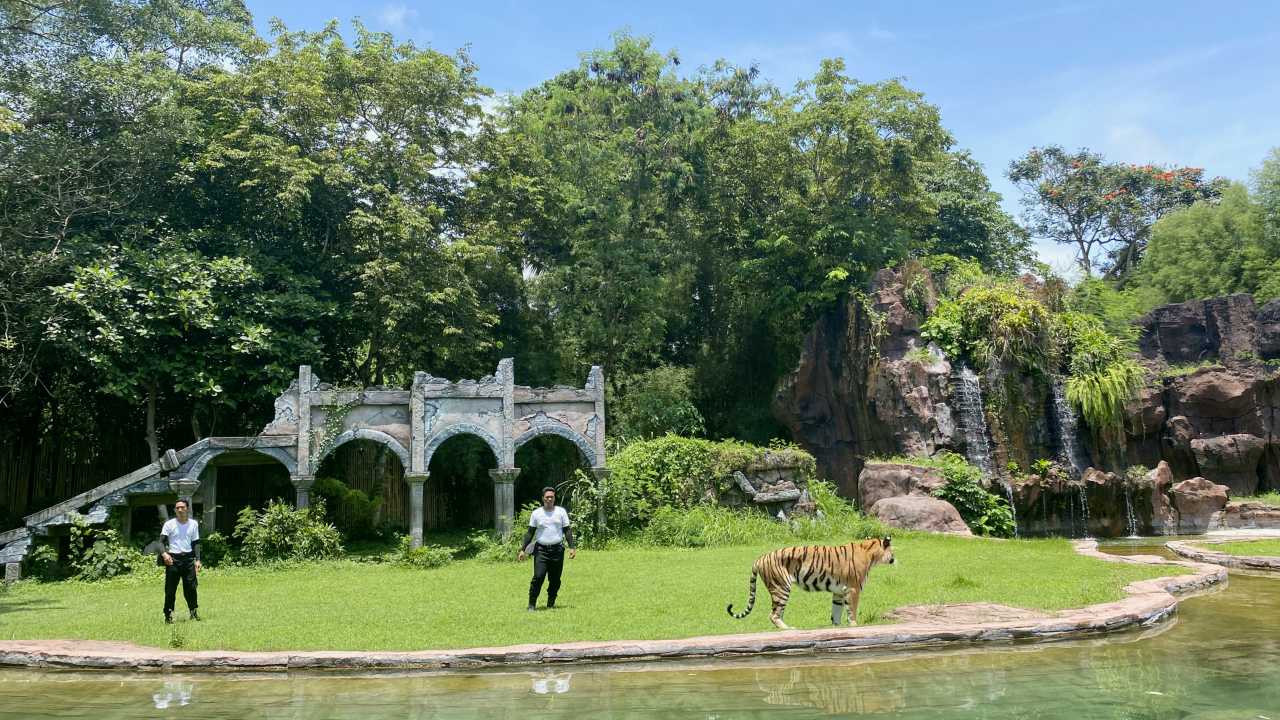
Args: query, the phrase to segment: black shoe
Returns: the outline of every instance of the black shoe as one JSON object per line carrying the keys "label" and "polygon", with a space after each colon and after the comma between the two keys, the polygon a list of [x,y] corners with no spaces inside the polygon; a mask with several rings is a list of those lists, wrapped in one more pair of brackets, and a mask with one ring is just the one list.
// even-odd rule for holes
{"label": "black shoe", "polygon": [[198,614],[197,610],[191,610],[189,616],[191,621],[200,621],[201,619]]}
{"label": "black shoe", "polygon": [[167,624],[173,624],[174,620],[171,614],[165,614],[164,618],[164,622]]}
{"label": "black shoe", "polygon": [[527,606],[527,611],[531,612],[536,610],[536,606],[533,604],[531,604]]}
{"label": "black shoe", "polygon": [[555,607],[555,600],[549,600],[547,604],[547,608],[550,609],[554,609]]}

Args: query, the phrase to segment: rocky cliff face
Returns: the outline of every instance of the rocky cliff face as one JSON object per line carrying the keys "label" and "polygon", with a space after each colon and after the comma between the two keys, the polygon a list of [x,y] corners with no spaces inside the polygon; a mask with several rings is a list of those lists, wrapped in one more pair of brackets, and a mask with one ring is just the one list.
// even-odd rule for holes
{"label": "rocky cliff face", "polygon": [[[1091,433],[1064,405],[1060,390],[1044,380],[997,369],[978,379],[935,351],[927,353],[913,305],[927,312],[937,303],[931,280],[883,270],[875,275],[865,299],[851,299],[820,320],[806,338],[798,368],[780,382],[773,403],[774,414],[818,461],[819,474],[835,481],[844,497],[857,498],[857,479],[866,458],[903,454],[932,454],[944,448],[984,459],[988,470],[999,476],[1009,460],[1025,468],[1036,458],[1057,459],[1079,481],[1086,497],[1104,494],[1117,506],[1119,491],[1093,492],[1083,476],[1088,465],[1120,476],[1132,464],[1153,468],[1166,461],[1172,481],[1201,477],[1241,495],[1280,487],[1280,370],[1265,361],[1280,358],[1280,299],[1258,307],[1249,295],[1241,295],[1163,306],[1139,320],[1139,351],[1152,381],[1129,405],[1124,447],[1100,447],[1090,441]],[[1070,499],[1049,488],[1029,488],[1017,505],[1064,503],[1063,512],[1070,515]],[[1154,511],[1138,523],[1154,529],[1162,525]],[[1129,524],[1120,517],[1104,522],[1116,531]],[[1127,513],[1122,505],[1102,511]],[[978,403],[964,396],[978,391]],[[1092,483],[1101,487],[1121,487],[1113,483]]]}
{"label": "rocky cliff face", "polygon": [[[956,447],[956,424],[948,402],[951,364],[938,353],[923,357],[925,346],[919,334],[919,317],[908,307],[903,279],[894,271],[882,270],[875,277],[865,300],[851,299],[821,319],[806,337],[798,369],[782,380],[775,394],[773,409],[776,416],[817,460],[819,475],[834,482],[844,497],[857,497],[857,479],[865,458],[901,454],[931,454],[944,447]],[[929,310],[937,302],[931,279],[925,276],[922,301]]]}
{"label": "rocky cliff face", "polygon": [[[1202,477],[1228,487],[1233,495],[1250,495],[1261,489],[1280,488],[1280,369],[1265,361],[1280,358],[1280,300],[1274,300],[1259,308],[1247,294],[1160,307],[1140,320],[1140,353],[1156,379],[1130,404],[1127,440],[1120,462],[1152,466],[1165,459],[1177,477]],[[1111,453],[1101,447],[1093,454],[1105,463]],[[1189,372],[1177,371],[1191,364],[1205,365]]]}

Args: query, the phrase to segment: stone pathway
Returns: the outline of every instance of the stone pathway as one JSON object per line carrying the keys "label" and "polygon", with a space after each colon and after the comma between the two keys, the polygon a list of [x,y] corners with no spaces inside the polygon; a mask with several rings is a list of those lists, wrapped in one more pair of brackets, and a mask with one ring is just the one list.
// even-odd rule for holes
{"label": "stone pathway", "polygon": [[200,671],[379,670],[470,668],[500,666],[706,658],[748,655],[903,650],[969,643],[1064,640],[1156,624],[1176,612],[1176,595],[1205,589],[1227,581],[1227,571],[1219,565],[1167,560],[1154,556],[1115,556],[1099,552],[1095,541],[1076,541],[1076,552],[1113,562],[1179,565],[1188,568],[1188,574],[1135,582],[1126,587],[1127,599],[1049,614],[1031,612],[989,604],[971,604],[922,610],[919,606],[899,610],[908,621],[896,624],[713,636],[670,640],[589,642],[410,652],[293,652],[171,651],[123,643],[82,641],[0,641],[0,665],[79,670]]}

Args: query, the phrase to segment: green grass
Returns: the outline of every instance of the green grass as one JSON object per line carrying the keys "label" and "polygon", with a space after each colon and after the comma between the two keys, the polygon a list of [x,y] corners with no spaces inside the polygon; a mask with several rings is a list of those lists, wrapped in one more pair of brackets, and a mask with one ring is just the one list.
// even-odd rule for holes
{"label": "green grass", "polygon": [[[531,613],[524,610],[531,563],[488,563],[471,559],[433,570],[347,560],[279,567],[235,567],[207,570],[200,576],[201,622],[189,622],[179,593],[179,621],[172,629],[161,622],[162,583],[158,572],[97,583],[19,583],[0,595],[0,639],[60,638],[129,641],[144,645],[193,649],[405,650],[593,640],[673,638],[770,630],[768,597],[761,586],[755,611],[741,622],[726,616],[725,604],[745,605],[750,566],[757,556],[778,544],[696,549],[622,547],[601,551],[584,550],[567,565],[558,609]],[[1124,585],[1134,580],[1176,573],[1177,569],[1109,563],[1076,555],[1066,540],[1002,541],[900,533],[895,539],[897,565],[875,567],[867,584],[858,616],[861,623],[879,622],[885,612],[903,605],[987,601],[1031,609],[1056,610],[1122,598]],[[830,594],[795,592],[785,618],[795,628],[817,628],[829,625]]]}
{"label": "green grass", "polygon": [[1174,364],[1169,366],[1160,372],[1160,377],[1169,379],[1191,375],[1201,370],[1210,368],[1219,369],[1223,367],[1220,362],[1213,360],[1206,360],[1193,363]]}
{"label": "green grass", "polygon": [[1237,556],[1280,556],[1280,539],[1271,539],[1269,540],[1253,540],[1225,543],[1217,543],[1196,546],[1205,550],[1220,552]]}
{"label": "green grass", "polygon": [[1280,507],[1280,491],[1272,491],[1250,496],[1232,497],[1230,501],[1241,503],[1251,502],[1258,503]]}

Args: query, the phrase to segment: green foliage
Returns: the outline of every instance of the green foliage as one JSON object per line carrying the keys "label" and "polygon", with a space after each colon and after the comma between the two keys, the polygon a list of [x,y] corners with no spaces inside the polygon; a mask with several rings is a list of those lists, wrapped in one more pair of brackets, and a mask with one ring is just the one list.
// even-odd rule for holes
{"label": "green foliage", "polygon": [[404,535],[399,538],[397,547],[398,561],[406,565],[423,569],[442,567],[454,562],[455,549],[425,544],[417,548],[412,548],[412,540],[410,536]]}
{"label": "green foliage", "polygon": [[643,544],[659,547],[714,547],[744,545],[763,541],[786,542],[803,542],[835,539],[840,542],[887,535],[886,529],[876,519],[864,517],[847,501],[837,495],[831,485],[816,480],[809,487],[821,512],[820,516],[794,518],[784,523],[753,510],[727,508],[715,505],[701,505],[685,510],[667,506],[658,509],[639,537]]}
{"label": "green foliage", "polygon": [[1051,326],[1051,317],[1046,307],[1015,283],[989,287],[972,287],[953,300],[943,300],[921,327],[922,336],[938,345],[951,358],[966,358],[981,369],[996,365],[1010,363],[1024,369],[1047,372],[1051,348],[1048,330]]}
{"label": "green foliage", "polygon": [[123,541],[117,531],[92,527],[80,514],[72,514],[72,523],[69,530],[69,565],[78,578],[88,581],[97,581],[126,574],[147,565],[148,559],[140,552]]}
{"label": "green foliage", "polygon": [[1144,369],[1135,361],[1127,358],[1090,372],[1069,376],[1066,385],[1066,398],[1081,414],[1090,427],[1101,433],[1116,433],[1123,429],[1125,404],[1144,383]]}
{"label": "green foliage", "polygon": [[1005,499],[990,492],[983,487],[984,477],[982,471],[958,454],[944,450],[931,457],[901,456],[885,459],[884,462],[901,463],[941,469],[945,484],[933,494],[955,506],[961,517],[974,533],[999,537],[1012,537],[1015,532],[1012,510]]}
{"label": "green foliage", "polygon": [[205,536],[200,540],[202,565],[210,567],[215,567],[232,558],[233,550],[230,542],[222,533],[215,531]]}
{"label": "green foliage", "polygon": [[732,441],[715,442],[669,435],[649,441],[634,442],[608,460],[611,473],[607,485],[606,514],[615,531],[642,527],[659,508],[689,509],[706,501],[713,501],[732,484],[732,472],[747,469],[773,454],[779,464],[799,466],[809,477],[813,476],[815,463],[812,457],[799,449],[789,448],[768,449]]}
{"label": "green foliage", "polygon": [[1117,289],[1111,281],[1095,278],[1086,278],[1071,289],[1066,303],[1069,310],[1096,317],[1102,324],[1103,328],[1111,336],[1128,340],[1136,340],[1137,327],[1133,324],[1138,318],[1167,301],[1158,289],[1133,282],[1124,289]]}
{"label": "green foliage", "polygon": [[1217,360],[1204,360],[1197,362],[1176,364],[1163,368],[1160,372],[1160,377],[1164,379],[1173,379],[1190,375],[1204,369],[1219,369],[1223,367]]}
{"label": "green foliage", "polygon": [[324,521],[325,511],[323,501],[319,500],[308,508],[296,509],[285,503],[271,500],[265,509],[258,511],[250,507],[243,508],[238,515],[233,536],[240,544],[241,561],[252,564],[276,560],[314,560],[336,557],[342,553],[341,537],[337,529]]}
{"label": "green foliage", "polygon": [[50,545],[41,544],[29,553],[25,561],[25,571],[27,576],[36,578],[43,581],[59,580],[64,574],[59,562],[57,549]]}
{"label": "green foliage", "polygon": [[1280,243],[1269,242],[1265,236],[1266,211],[1243,185],[1228,186],[1219,202],[1202,202],[1168,215],[1154,226],[1149,249],[1139,269],[1138,282],[1154,288],[1173,302],[1244,292],[1254,293],[1261,301],[1280,295],[1280,287],[1275,279],[1280,273]]}
{"label": "green foliage", "polygon": [[360,490],[348,487],[341,481],[334,478],[323,477],[316,479],[312,487],[312,493],[322,499],[325,510],[325,519],[335,527],[348,540],[374,539],[379,535],[375,526],[375,518],[382,502],[382,498],[370,499],[366,493]]}
{"label": "green foliage", "polygon": [[610,432],[626,437],[647,439],[669,434],[685,436],[701,436],[705,430],[703,417],[694,402],[694,378],[692,369],[665,365],[638,374],[614,384],[625,388],[625,392],[610,404]]}
{"label": "green foliage", "polygon": [[[471,534],[459,554],[478,559],[485,562],[502,563],[516,562],[521,546],[523,531],[520,521],[526,521],[533,508],[526,504],[526,508],[516,514],[517,521],[515,529],[505,541],[493,531],[481,531]],[[578,521],[575,517],[573,521],[576,534],[579,530]]]}

